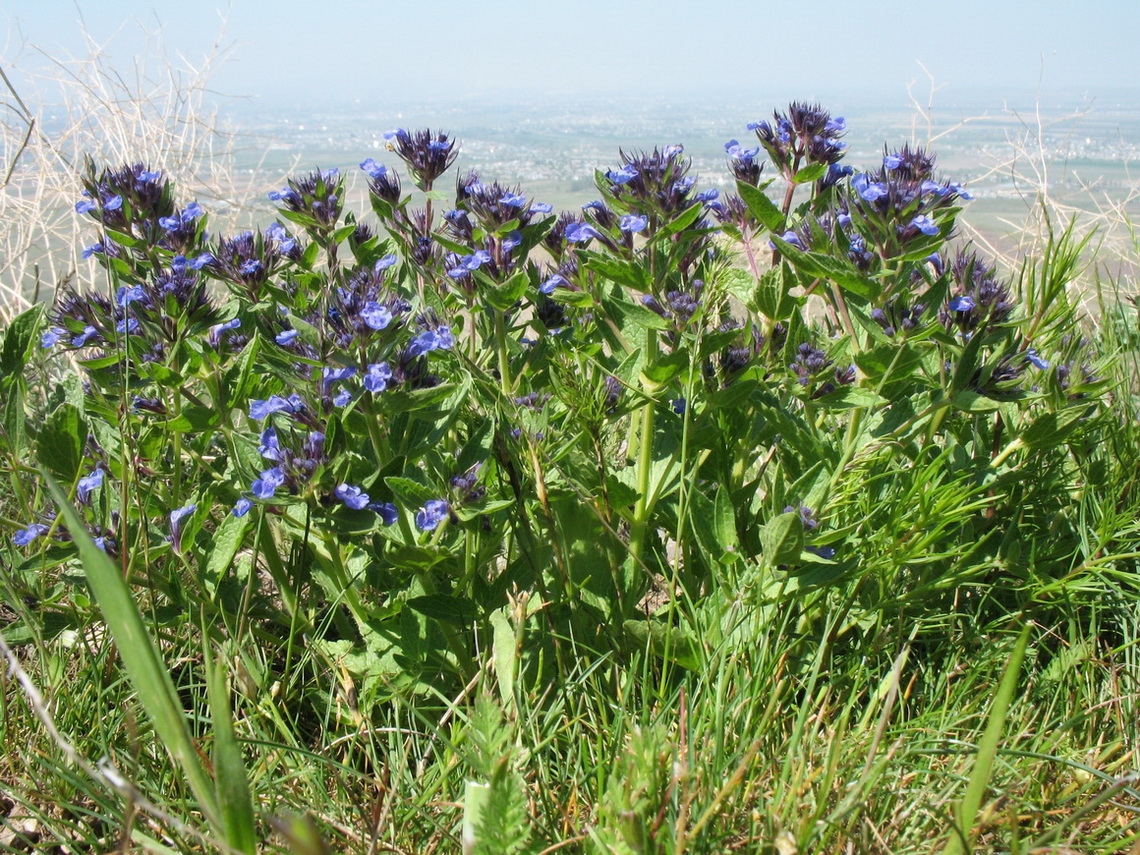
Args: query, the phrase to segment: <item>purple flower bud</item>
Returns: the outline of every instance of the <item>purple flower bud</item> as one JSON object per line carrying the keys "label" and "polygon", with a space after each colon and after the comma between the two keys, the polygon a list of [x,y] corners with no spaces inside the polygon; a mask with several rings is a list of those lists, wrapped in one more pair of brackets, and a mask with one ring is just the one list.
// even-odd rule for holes
{"label": "purple flower bud", "polygon": [[191,505],[176,509],[170,513],[170,534],[169,539],[176,553],[181,551],[182,520],[196,510],[196,504],[189,504]]}

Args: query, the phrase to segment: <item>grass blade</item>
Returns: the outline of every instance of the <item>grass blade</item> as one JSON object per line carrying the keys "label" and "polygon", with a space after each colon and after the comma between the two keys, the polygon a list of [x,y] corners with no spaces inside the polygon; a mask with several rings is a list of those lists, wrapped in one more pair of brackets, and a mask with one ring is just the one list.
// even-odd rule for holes
{"label": "grass blade", "polygon": [[212,782],[202,766],[171,676],[149,635],[127,584],[107,555],[95,545],[84,523],[54,478],[42,469],[41,474],[77,546],[85,574],[116,645],[121,659],[141,703],[151,720],[157,735],[182,772],[210,825],[217,831],[222,830]]}
{"label": "grass blade", "polygon": [[943,855],[961,855],[972,848],[969,844],[971,830],[975,824],[990,777],[1010,705],[1012,701],[1029,637],[1030,626],[1026,625],[1018,637],[1000,684],[987,720],[986,728],[980,741],[966,790],[956,812],[954,829],[943,851]]}

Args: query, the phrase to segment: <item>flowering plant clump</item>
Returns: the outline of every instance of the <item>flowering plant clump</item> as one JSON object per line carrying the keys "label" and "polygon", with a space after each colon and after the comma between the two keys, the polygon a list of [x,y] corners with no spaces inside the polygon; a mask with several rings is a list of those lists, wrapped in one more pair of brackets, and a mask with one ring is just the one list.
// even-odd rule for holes
{"label": "flowering plant clump", "polygon": [[[87,532],[68,526],[27,465],[10,467],[17,498],[7,538],[25,567],[49,572],[74,560],[73,540],[89,536],[158,601],[202,612],[231,632],[252,601],[257,629],[300,626],[315,655],[338,663],[355,678],[361,711],[392,694],[466,685],[520,592],[533,593],[534,668],[567,638],[589,638],[596,650],[642,650],[664,626],[684,636],[690,611],[738,599],[754,608],[791,610],[810,623],[840,603],[851,631],[876,626],[883,615],[939,609],[965,585],[990,586],[990,603],[1022,607],[1034,601],[1033,585],[1000,582],[1030,530],[1068,498],[1057,474],[1106,412],[1096,355],[1080,340],[1057,261],[1045,278],[1028,265],[1014,282],[954,237],[966,189],[938,172],[933,153],[905,144],[862,171],[845,164],[844,123],[817,105],[799,104],[749,126],[757,141],[724,146],[736,193],[702,189],[680,144],[626,152],[596,174],[597,200],[561,215],[523,190],[468,173],[439,190],[461,149],[444,131],[391,131],[389,163],[361,162],[374,222],[344,211],[348,173],[328,168],[290,179],[270,196],[279,214],[262,228],[231,236],[211,234],[206,205],[176,201],[175,188],[150,164],[87,170],[76,211],[92,221],[91,259],[107,272],[103,293],[66,292],[14,321],[3,344],[7,459],[36,461],[71,492]],[[73,366],[47,395],[37,430],[20,428],[41,360],[64,353]],[[1036,568],[1067,565],[1074,547],[1061,531],[1034,545]],[[1024,503],[1027,469],[1042,472],[1034,505]],[[660,651],[685,665],[683,644]],[[403,191],[397,162],[418,193]]]}

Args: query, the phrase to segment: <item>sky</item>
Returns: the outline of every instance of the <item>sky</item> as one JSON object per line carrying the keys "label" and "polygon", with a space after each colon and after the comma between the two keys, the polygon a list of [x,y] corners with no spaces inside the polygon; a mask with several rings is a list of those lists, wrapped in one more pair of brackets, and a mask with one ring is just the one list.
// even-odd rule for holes
{"label": "sky", "polygon": [[487,99],[640,97],[645,95],[720,96],[760,92],[772,100],[905,96],[908,83],[925,93],[933,80],[943,100],[982,89],[1014,93],[1063,91],[1093,98],[1123,88],[1140,89],[1140,78],[1132,62],[1140,20],[1139,0],[953,0],[949,3],[816,0],[800,3],[676,0],[371,0],[258,0],[157,2],[145,0],[6,0],[0,19],[6,26],[6,39],[0,41],[0,64],[19,71],[50,58],[82,58],[97,44],[115,68],[162,51],[196,65],[220,46],[225,58],[210,79],[220,93],[272,102],[331,103],[480,96]]}

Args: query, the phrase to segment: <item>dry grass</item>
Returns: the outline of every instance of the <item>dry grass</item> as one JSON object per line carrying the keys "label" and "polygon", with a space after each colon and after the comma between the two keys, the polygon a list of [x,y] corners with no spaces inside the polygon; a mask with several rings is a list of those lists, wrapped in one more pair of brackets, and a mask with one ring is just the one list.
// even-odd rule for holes
{"label": "dry grass", "polygon": [[85,154],[102,163],[144,162],[165,172],[191,198],[199,199],[216,223],[233,219],[260,188],[256,172],[241,179],[232,166],[238,134],[221,122],[210,78],[229,53],[220,37],[200,65],[171,55],[159,33],[147,35],[146,48],[128,69],[115,68],[108,59],[106,47],[87,34],[85,56],[58,60],[33,44],[10,45],[0,63],[0,322],[50,294],[58,284],[76,279],[81,286],[97,275],[96,267],[81,260],[80,251],[90,234],[89,222],[72,209],[80,191],[78,175]]}

